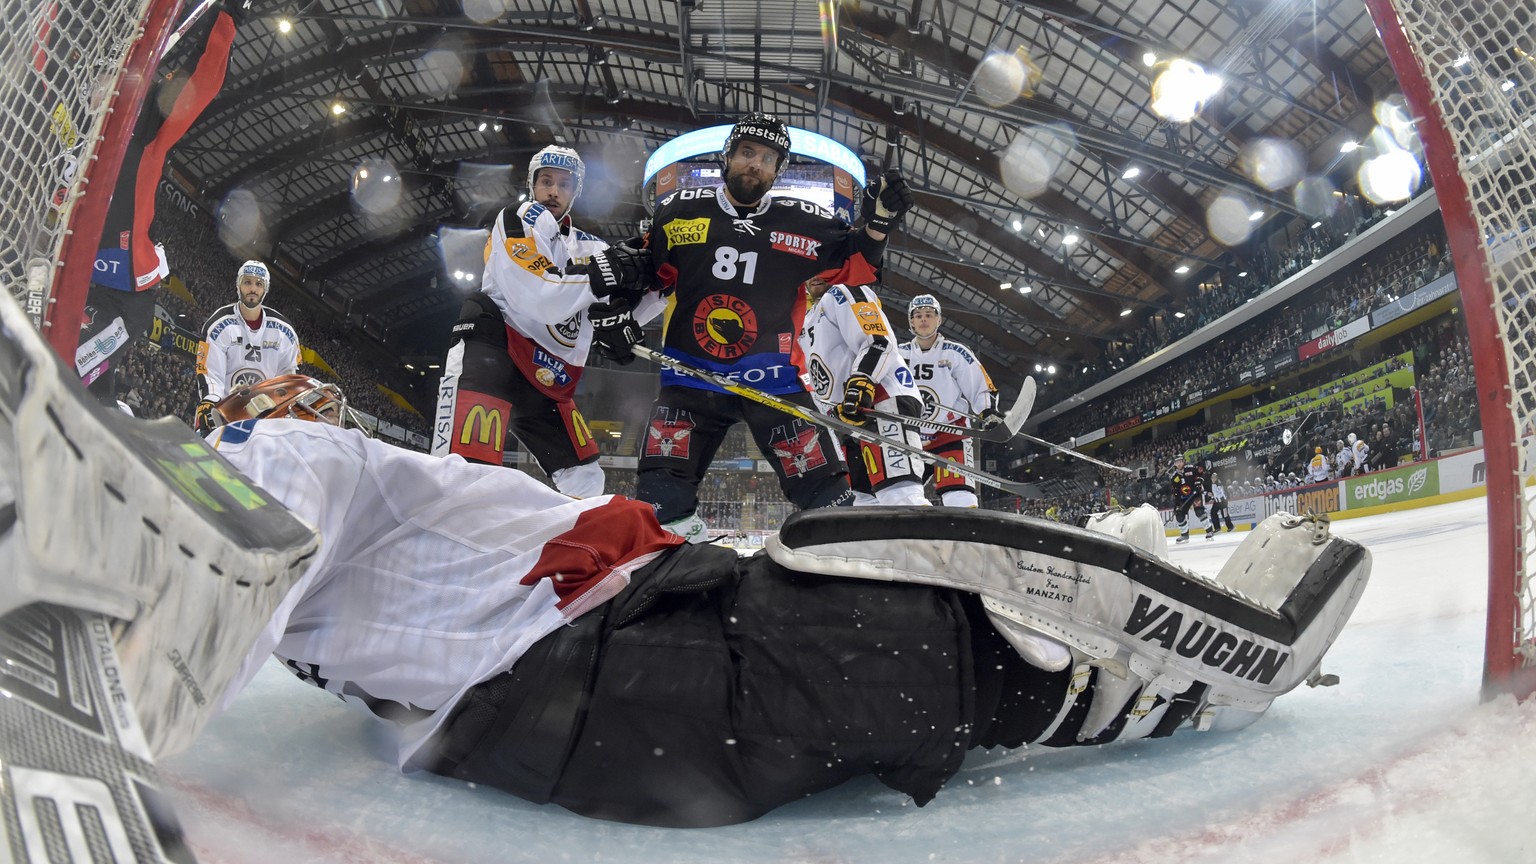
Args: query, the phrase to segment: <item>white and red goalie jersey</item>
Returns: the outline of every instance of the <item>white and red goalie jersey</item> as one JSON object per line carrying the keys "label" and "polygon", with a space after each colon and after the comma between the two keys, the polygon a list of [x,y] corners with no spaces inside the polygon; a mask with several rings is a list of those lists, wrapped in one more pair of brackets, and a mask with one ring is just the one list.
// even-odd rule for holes
{"label": "white and red goalie jersey", "polygon": [[970,348],[941,336],[937,337],[932,347],[924,350],[913,340],[899,344],[899,350],[910,368],[923,402],[924,419],[966,425],[966,420],[956,411],[978,416],[984,409],[995,408],[996,389],[982,364]]}
{"label": "white and red goalie jersey", "polygon": [[875,404],[901,396],[920,398],[911,373],[898,351],[891,326],[878,299],[869,287],[832,285],[818,300],[807,315],[798,338],[805,365],[803,377],[819,408],[826,412],[842,401],[848,376],[857,372],[867,376],[877,385]]}
{"label": "white and red goalie jersey", "polygon": [[[573,267],[586,265],[591,256],[609,245],[606,241],[571,226],[569,218],[558,220],[541,204],[527,201],[514,210],[504,208],[497,216],[485,249],[485,263],[481,289],[494,300],[508,325],[575,370],[585,367],[594,331],[585,311],[600,298],[593,294],[585,272],[570,273]],[[645,322],[659,313],[665,301],[651,293],[634,312],[637,321]]]}
{"label": "white and red goalie jersey", "polygon": [[402,767],[470,687],[510,668],[527,649],[550,632],[616,595],[636,570],[682,539],[658,527],[652,506],[616,496],[571,499],[516,471],[405,451],[358,433],[304,420],[245,420],[215,429],[208,442],[261,488],[320,531],[321,550],[272,616],[219,705],[225,707],[273,653],[303,680],[341,696],[348,704],[399,726],[399,761]]}

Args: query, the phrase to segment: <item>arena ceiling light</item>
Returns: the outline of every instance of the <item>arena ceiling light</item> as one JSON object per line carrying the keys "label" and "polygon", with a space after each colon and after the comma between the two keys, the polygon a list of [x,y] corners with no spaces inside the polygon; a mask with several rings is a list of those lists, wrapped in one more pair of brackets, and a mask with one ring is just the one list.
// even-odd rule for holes
{"label": "arena ceiling light", "polygon": [[1249,222],[1255,222],[1260,220],[1265,216],[1265,212],[1261,210],[1255,210],[1249,214]]}
{"label": "arena ceiling light", "polygon": [[[680,135],[657,148],[646,161],[641,186],[648,184],[662,168],[677,162],[703,155],[716,155],[721,152],[732,126],[728,124],[703,128]],[[824,135],[790,125],[791,153],[828,163],[850,175],[857,187],[862,188],[867,182],[865,167],[855,153],[844,145]]]}
{"label": "arena ceiling light", "polygon": [[1016,233],[1021,231],[1023,227],[1022,220],[1018,219],[1014,219],[1011,223],[1012,230]]}
{"label": "arena ceiling light", "polygon": [[285,34],[291,33],[293,26],[292,22],[286,18],[281,18],[278,22],[278,29],[280,33]]}
{"label": "arena ceiling light", "polygon": [[1121,317],[1125,317],[1131,315],[1133,310],[1129,308],[1125,308],[1119,313]]}
{"label": "arena ceiling light", "polygon": [[1173,271],[1177,274],[1184,274],[1188,273],[1190,269],[1188,265],[1181,265]]}
{"label": "arena ceiling light", "polygon": [[1349,140],[1340,145],[1340,153],[1349,153],[1359,148],[1360,145],[1357,141]]}
{"label": "arena ceiling light", "polygon": [[1013,283],[1008,281],[1004,281],[999,283],[999,288],[1005,291],[1013,289]]}
{"label": "arena ceiling light", "polygon": [[1081,240],[1080,236],[1074,231],[1066,234],[1062,240],[1062,245],[1069,246],[1076,244]]}
{"label": "arena ceiling light", "polygon": [[1032,286],[1028,285],[1022,285],[1019,289],[1019,294],[1030,294],[1033,290]]}
{"label": "arena ceiling light", "polygon": [[1127,180],[1132,180],[1140,176],[1142,170],[1137,166],[1129,166],[1121,175],[1122,179]]}

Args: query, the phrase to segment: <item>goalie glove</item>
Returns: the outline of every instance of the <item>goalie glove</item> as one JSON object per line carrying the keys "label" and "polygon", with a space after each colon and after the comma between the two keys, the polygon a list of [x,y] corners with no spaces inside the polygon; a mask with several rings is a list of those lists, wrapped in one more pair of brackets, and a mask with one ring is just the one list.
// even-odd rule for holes
{"label": "goalie glove", "polygon": [[900,223],[905,213],[915,206],[915,198],[899,169],[889,169],[879,176],[865,188],[862,209],[866,217],[866,224],[869,229],[888,234]]}
{"label": "goalie glove", "polygon": [[219,400],[209,399],[204,399],[196,406],[193,424],[193,429],[199,436],[206,436],[216,428],[223,424],[223,420],[216,407]]}
{"label": "goalie glove", "polygon": [[596,297],[608,297],[610,301],[627,301],[631,307],[641,299],[645,293],[656,286],[654,258],[650,250],[618,243],[592,255],[586,270],[592,292]]}
{"label": "goalie glove", "polygon": [[862,426],[869,421],[864,411],[873,407],[875,399],[876,386],[868,376],[861,373],[853,373],[846,381],[843,401],[835,408],[837,417],[845,422]]}
{"label": "goalie glove", "polygon": [[626,365],[634,361],[633,346],[643,344],[643,331],[634,318],[630,307],[623,302],[596,303],[588,308],[588,315],[593,324],[594,332],[593,342],[600,355],[622,365]]}
{"label": "goalie glove", "polygon": [[978,425],[981,430],[989,430],[997,428],[1001,426],[1005,423],[1005,416],[994,407],[987,407],[982,410],[978,416]]}

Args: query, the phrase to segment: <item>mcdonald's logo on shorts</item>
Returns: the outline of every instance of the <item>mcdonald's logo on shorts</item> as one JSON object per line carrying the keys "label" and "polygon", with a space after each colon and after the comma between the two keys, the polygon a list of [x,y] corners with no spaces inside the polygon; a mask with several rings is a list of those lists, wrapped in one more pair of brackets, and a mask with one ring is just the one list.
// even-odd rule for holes
{"label": "mcdonald's logo on shorts", "polygon": [[454,429],[451,451],[471,460],[500,464],[510,415],[510,404],[506,401],[461,390],[455,412]]}

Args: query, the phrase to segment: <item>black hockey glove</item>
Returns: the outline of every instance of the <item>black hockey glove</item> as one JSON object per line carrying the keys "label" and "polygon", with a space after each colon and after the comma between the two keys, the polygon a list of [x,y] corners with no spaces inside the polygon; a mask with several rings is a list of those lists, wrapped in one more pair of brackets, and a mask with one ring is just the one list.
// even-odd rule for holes
{"label": "black hockey glove", "polygon": [[199,436],[205,436],[222,424],[222,417],[215,408],[218,400],[204,399],[196,406],[193,424],[193,429]]}
{"label": "black hockey glove", "polygon": [[630,306],[623,302],[593,304],[588,310],[588,315],[594,326],[594,345],[602,356],[622,365],[632,363],[634,359],[633,346],[644,344],[643,331],[634,318]]}
{"label": "black hockey glove", "polygon": [[1005,416],[994,407],[987,407],[982,410],[978,416],[978,425],[981,430],[991,430],[1002,426],[1005,422]]}
{"label": "black hockey glove", "polygon": [[591,290],[598,297],[608,296],[611,301],[628,301],[631,308],[648,291],[656,286],[654,257],[649,249],[637,249],[620,243],[593,254],[587,269]]}
{"label": "black hockey glove", "polygon": [[853,373],[846,381],[843,401],[835,408],[837,417],[845,422],[856,425],[865,425],[869,418],[864,414],[865,410],[873,407],[876,389],[874,383],[868,376],[861,373]]}
{"label": "black hockey glove", "polygon": [[889,169],[879,176],[865,188],[862,207],[868,229],[888,234],[899,225],[905,213],[915,206],[915,198],[899,169]]}

